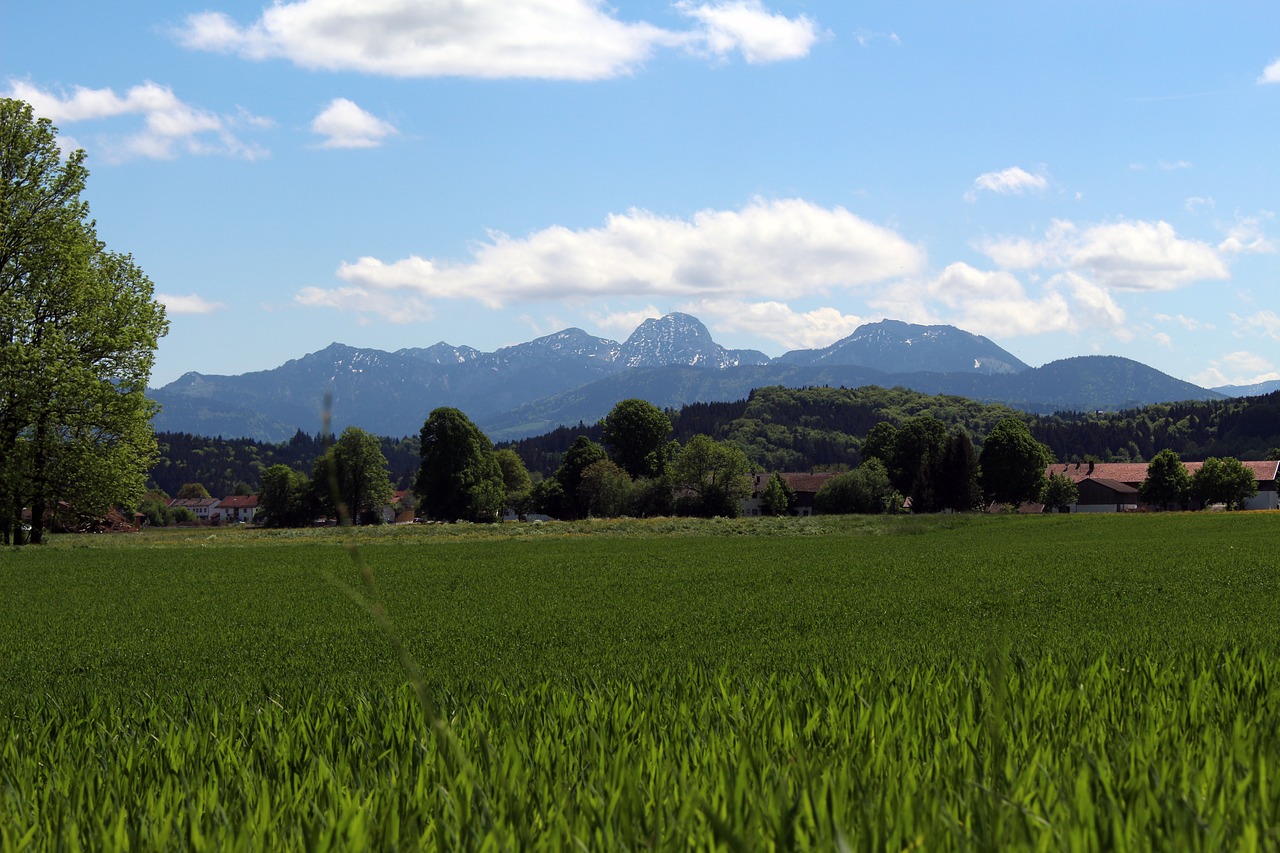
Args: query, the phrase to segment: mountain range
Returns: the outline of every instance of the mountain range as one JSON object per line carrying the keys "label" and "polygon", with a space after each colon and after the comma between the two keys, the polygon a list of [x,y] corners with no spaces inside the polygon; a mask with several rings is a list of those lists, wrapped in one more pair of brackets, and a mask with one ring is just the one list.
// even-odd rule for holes
{"label": "mountain range", "polygon": [[1133,360],[1112,356],[1066,358],[1033,369],[987,338],[946,325],[924,326],[889,320],[864,325],[827,348],[791,351],[775,359],[755,350],[729,350],[718,344],[697,317],[676,313],[644,321],[622,344],[573,328],[488,353],[445,343],[390,352],[335,344],[272,369],[233,376],[190,373],[148,394],[163,407],[152,423],[158,431],[282,441],[300,430],[319,433],[327,413],[333,431],[353,424],[378,435],[415,435],[432,408],[451,405],[464,411],[494,440],[518,438],[579,422],[595,423],[620,399],[639,396],[661,407],[743,398],[754,388],[771,385],[900,386],[932,394],[952,394],[1037,412],[1120,409],[1160,402],[1236,396],[1186,383]]}

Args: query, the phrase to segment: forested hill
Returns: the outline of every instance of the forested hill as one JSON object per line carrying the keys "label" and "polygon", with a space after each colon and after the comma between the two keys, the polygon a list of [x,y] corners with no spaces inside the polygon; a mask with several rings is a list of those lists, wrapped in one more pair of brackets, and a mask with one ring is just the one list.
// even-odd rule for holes
{"label": "forested hill", "polygon": [[[1114,413],[1061,413],[1050,416],[1031,416],[998,404],[982,404],[962,397],[924,394],[900,388],[887,389],[872,386],[854,389],[820,387],[800,389],[770,387],[754,390],[747,399],[732,402],[696,403],[668,413],[673,423],[673,439],[682,443],[698,433],[739,443],[758,469],[802,471],[824,466],[857,465],[862,437],[881,419],[897,423],[918,415],[932,415],[949,427],[962,425],[979,445],[995,422],[1010,414],[1026,419],[1035,438],[1046,444],[1060,461],[1147,461],[1161,449],[1171,448],[1190,461],[1218,455],[1252,460],[1280,457],[1280,391],[1257,397],[1156,405]],[[181,433],[159,433],[161,458],[151,472],[154,484],[173,495],[183,483],[201,482],[217,497],[233,493],[238,486],[257,490],[261,470],[280,462],[307,474],[324,447],[320,438],[299,432],[288,442],[273,444],[246,439],[207,438]],[[601,441],[600,425],[581,424],[501,445],[514,448],[532,472],[552,473],[578,434]],[[419,463],[417,438],[382,438],[382,448],[397,488],[409,488]]]}

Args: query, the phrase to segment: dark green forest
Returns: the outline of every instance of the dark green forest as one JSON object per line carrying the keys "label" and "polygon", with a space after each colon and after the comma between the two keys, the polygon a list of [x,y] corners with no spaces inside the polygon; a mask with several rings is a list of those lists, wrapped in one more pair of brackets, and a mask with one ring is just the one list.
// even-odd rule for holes
{"label": "dark green forest", "polygon": [[[757,389],[746,400],[693,404],[667,413],[673,424],[672,439],[683,444],[699,433],[738,444],[760,471],[803,471],[852,467],[859,463],[862,438],[877,422],[888,421],[896,425],[914,416],[931,415],[950,427],[962,426],[980,447],[988,431],[1002,418],[1013,414],[1026,422],[1034,438],[1048,446],[1059,461],[1149,461],[1159,450],[1172,449],[1188,461],[1214,456],[1259,459],[1280,457],[1280,392],[1258,397],[1162,404],[1111,413],[1060,412],[1046,417],[1022,413],[998,404],[984,404],[956,396],[928,395],[901,388],[785,388],[777,386]],[[207,438],[183,433],[159,433],[160,457],[151,472],[152,485],[172,495],[185,483],[200,482],[217,497],[247,486],[256,491],[262,470],[279,462],[307,474],[326,445],[322,437],[299,432],[287,442],[272,444],[246,439]],[[534,476],[554,473],[577,436],[584,435],[599,443],[603,435],[601,424],[581,424],[498,445],[514,449]],[[417,437],[380,439],[396,488],[409,488],[420,461]]]}

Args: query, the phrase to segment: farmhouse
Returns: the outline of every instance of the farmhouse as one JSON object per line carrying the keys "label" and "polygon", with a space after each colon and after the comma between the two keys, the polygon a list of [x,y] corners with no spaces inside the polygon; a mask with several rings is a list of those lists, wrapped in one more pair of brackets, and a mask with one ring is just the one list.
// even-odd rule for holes
{"label": "farmhouse", "polygon": [[212,512],[210,516],[211,520],[229,523],[252,523],[256,514],[258,505],[258,495],[234,495],[223,498]]}
{"label": "farmhouse", "polygon": [[[816,493],[826,481],[835,476],[835,473],[778,473],[794,493],[795,499],[792,508],[795,515],[808,516],[814,514],[814,509]],[[763,514],[763,494],[773,474],[769,473],[756,473],[752,479],[752,495],[742,502],[742,515],[747,516],[758,516]]]}
{"label": "farmhouse", "polygon": [[[1081,463],[1056,463],[1047,467],[1046,476],[1065,475],[1076,483],[1079,493],[1079,501],[1068,508],[1072,512],[1117,512],[1137,510],[1141,503],[1137,492],[1147,477],[1148,463],[1115,463],[1085,462]],[[1280,509],[1277,490],[1277,477],[1280,461],[1242,461],[1243,465],[1253,472],[1259,493],[1245,505],[1245,509]],[[1202,466],[1202,462],[1183,462],[1186,469],[1193,475]]]}
{"label": "farmhouse", "polygon": [[169,501],[168,507],[173,508],[183,507],[190,510],[199,522],[209,522],[218,517],[216,511],[222,501],[215,498],[179,498]]}

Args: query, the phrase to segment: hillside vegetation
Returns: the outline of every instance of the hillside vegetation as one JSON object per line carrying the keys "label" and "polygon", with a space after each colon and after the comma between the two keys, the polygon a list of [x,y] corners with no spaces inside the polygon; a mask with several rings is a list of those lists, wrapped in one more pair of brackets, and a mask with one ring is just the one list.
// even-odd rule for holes
{"label": "hillside vegetation", "polygon": [[[1259,397],[1153,405],[1119,412],[1089,413],[1063,412],[1047,416],[1028,415],[999,404],[984,404],[962,397],[924,394],[906,389],[869,386],[854,389],[823,387],[796,389],[775,386],[754,390],[747,399],[721,403],[695,403],[670,412],[674,439],[683,443],[697,433],[736,442],[760,470],[805,471],[820,467],[856,466],[862,437],[878,421],[897,423],[918,415],[931,415],[950,427],[963,426],[979,446],[993,424],[1011,414],[1026,420],[1035,438],[1048,446],[1060,461],[1149,461],[1159,450],[1172,449],[1189,461],[1217,455],[1259,460],[1280,454],[1280,391]],[[182,433],[158,433],[162,454],[150,473],[153,483],[173,495],[186,482],[202,482],[215,495],[230,494],[237,481],[256,486],[261,470],[279,462],[306,473],[324,446],[319,437],[299,432],[290,441],[274,444],[245,439],[208,438]],[[582,434],[600,442],[600,425],[582,423],[575,427],[562,427],[540,436],[499,444],[516,450],[530,471],[551,475],[576,437]],[[382,439],[393,482],[406,489],[418,465],[416,437]]]}

